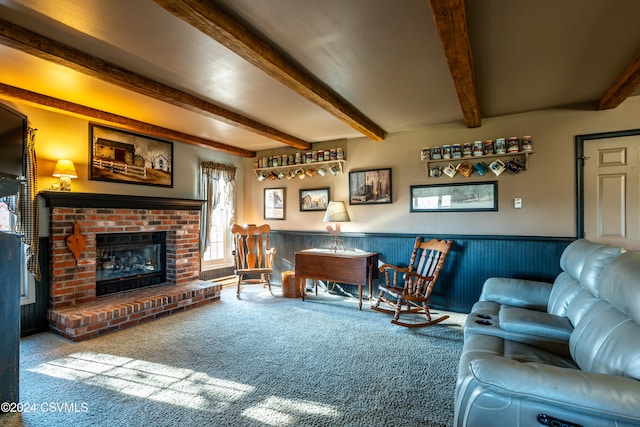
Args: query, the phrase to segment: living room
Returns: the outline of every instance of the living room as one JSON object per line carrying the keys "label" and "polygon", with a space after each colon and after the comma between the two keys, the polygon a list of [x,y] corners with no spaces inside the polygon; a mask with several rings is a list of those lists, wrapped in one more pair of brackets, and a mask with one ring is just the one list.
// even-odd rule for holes
{"label": "living room", "polygon": [[[512,106],[508,113],[493,114],[484,105],[481,126],[468,126],[450,80],[440,84],[449,95],[441,111],[423,109],[420,115],[440,117],[417,123],[412,115],[402,124],[400,104],[382,90],[377,106],[388,102],[397,110],[381,142],[357,133],[341,122],[311,138],[305,149],[278,142],[242,130],[225,146],[228,123],[206,124],[193,118],[193,113],[109,83],[91,86],[82,78],[73,83],[36,72],[34,68],[12,68],[2,80],[1,103],[27,117],[30,128],[34,128],[38,167],[38,192],[58,194],[59,177],[53,177],[57,160],[72,159],[78,177],[71,179],[71,193],[85,193],[107,197],[123,196],[203,201],[200,166],[206,161],[235,167],[235,223],[270,224],[272,246],[277,248],[273,276],[276,290],[282,273],[294,269],[295,252],[311,247],[330,248],[334,238],[325,228],[333,222],[323,222],[325,211],[302,208],[301,193],[311,190],[326,191],[330,200],[345,201],[350,221],[341,223],[341,244],[348,249],[377,252],[381,263],[406,264],[416,236],[453,240],[453,247],[431,300],[432,307],[454,313],[469,313],[487,278],[496,276],[513,277],[550,281],[560,272],[559,259],[563,250],[585,231],[582,161],[576,161],[590,141],[637,134],[640,100],[637,87],[615,108],[599,109],[594,105],[634,56],[616,57],[623,69],[608,70],[607,79],[600,78],[598,84],[586,85],[576,76],[574,83],[588,93],[565,104],[548,101],[528,103],[533,93],[503,80],[513,90],[509,96],[520,100],[526,107]],[[92,126],[98,125],[155,139],[154,126],[165,126],[222,145],[195,143],[193,139],[159,138],[172,145],[171,185],[142,185],[99,179],[92,173]],[[526,136],[533,138],[531,152],[471,159],[489,164],[500,157],[506,165],[514,157],[527,164],[516,172],[508,169],[498,175],[493,172],[434,176],[434,166],[462,162],[464,158],[434,163],[422,157],[423,149]],[[416,207],[415,192],[445,185],[495,184],[491,209],[425,209]],[[256,168],[274,172],[290,170],[258,166],[258,159],[309,153],[340,148],[344,159],[337,174],[311,172],[302,178],[273,177],[260,180]],[[353,198],[351,181],[357,173],[389,169],[390,200],[382,203],[360,203]],[[52,96],[70,104],[82,105],[152,126],[136,128],[131,124],[40,103],[28,94]],[[23,326],[31,335],[49,327],[41,322],[49,307],[48,290],[36,303],[22,305]],[[23,23],[31,13],[51,26],[42,2],[26,13],[14,8],[2,6],[2,18],[32,29],[36,25]],[[40,196],[38,239],[49,245],[51,212],[45,197]],[[199,272],[198,279],[206,281],[232,274],[233,265],[230,253],[225,262]],[[311,134],[311,120],[282,116],[277,121],[294,134]],[[266,192],[273,190],[283,195],[283,207],[277,218],[266,214]],[[345,283],[338,305],[354,300],[358,288]],[[402,79],[401,64],[389,71],[385,80]],[[0,53],[14,60],[23,61],[11,48],[2,45]],[[544,88],[544,92],[561,92],[562,86],[557,79]],[[540,72],[553,65],[529,62],[521,67],[534,67]],[[56,80],[63,89],[57,91],[43,84],[46,79]],[[284,99],[276,96],[262,103],[265,110]],[[248,301],[263,299],[262,293],[250,289]],[[475,2],[466,2],[470,16],[481,7]],[[64,92],[76,87],[74,95],[65,99]],[[234,153],[235,148],[247,150],[251,155]],[[439,58],[439,66],[446,71],[445,58]],[[323,111],[319,128],[328,122]],[[20,71],[31,80],[21,83]],[[372,297],[382,282],[376,279]],[[49,284],[38,283],[36,293]],[[245,149],[240,142],[244,137],[248,141]],[[637,210],[627,214],[637,219]],[[242,15],[231,5],[224,6]],[[40,303],[37,313],[30,310]],[[625,33],[615,37],[631,38]],[[25,90],[25,97],[15,96]]]}

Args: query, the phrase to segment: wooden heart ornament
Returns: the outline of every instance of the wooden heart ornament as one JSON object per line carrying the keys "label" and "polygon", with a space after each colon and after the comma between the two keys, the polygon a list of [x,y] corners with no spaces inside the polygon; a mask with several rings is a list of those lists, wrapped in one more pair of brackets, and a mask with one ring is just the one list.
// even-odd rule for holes
{"label": "wooden heart ornament", "polygon": [[80,229],[79,225],[76,221],[74,224],[74,233],[66,238],[66,244],[71,251],[77,261],[86,247],[87,239],[84,235],[80,234]]}

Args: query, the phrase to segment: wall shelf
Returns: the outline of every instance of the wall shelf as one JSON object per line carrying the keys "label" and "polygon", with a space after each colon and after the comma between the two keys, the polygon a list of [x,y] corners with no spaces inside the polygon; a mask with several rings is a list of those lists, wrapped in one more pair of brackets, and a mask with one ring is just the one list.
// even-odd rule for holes
{"label": "wall shelf", "polygon": [[290,171],[294,171],[301,169],[305,171],[310,169],[317,170],[323,166],[327,170],[327,174],[331,175],[328,170],[331,166],[338,166],[338,173],[344,173],[344,164],[346,164],[346,160],[331,160],[327,161],[322,161],[281,166],[268,167],[264,168],[254,168],[253,170],[259,180],[263,173],[266,179],[269,174],[273,174],[277,176],[278,172],[288,173]]}
{"label": "wall shelf", "polygon": [[[524,167],[522,170],[526,171],[529,167],[529,156],[535,153],[532,151],[521,151],[517,152],[500,154],[488,154],[481,156],[470,156],[458,158],[441,159],[433,160],[422,160],[426,168],[426,173],[428,178],[434,178],[449,177],[444,174],[438,177],[434,177],[430,175],[431,164],[447,164],[451,163],[456,165],[465,161],[468,161],[474,165],[483,161],[488,165],[497,159],[504,158],[520,157],[524,159]],[[491,174],[489,176],[495,177],[495,175]],[[487,176],[486,172],[483,176]],[[504,162],[508,164],[508,161]]]}

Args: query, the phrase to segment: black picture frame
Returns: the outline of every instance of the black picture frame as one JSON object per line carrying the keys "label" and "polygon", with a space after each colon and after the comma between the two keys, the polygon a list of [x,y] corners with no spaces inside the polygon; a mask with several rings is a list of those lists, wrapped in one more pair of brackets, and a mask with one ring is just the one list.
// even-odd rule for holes
{"label": "black picture frame", "polygon": [[299,189],[299,208],[300,212],[319,211],[326,211],[330,198],[330,190],[329,186],[324,188],[312,189]]}
{"label": "black picture frame", "polygon": [[264,188],[264,219],[281,220],[285,220],[285,208],[286,204],[285,193],[285,188]]}
{"label": "black picture frame", "polygon": [[484,211],[498,211],[498,185],[497,181],[489,181],[487,182],[459,183],[448,184],[416,185],[410,186],[410,212],[461,212]]}
{"label": "black picture frame", "polygon": [[173,188],[173,143],[168,141],[129,131],[105,126],[89,122],[89,179],[91,180],[165,187]]}
{"label": "black picture frame", "polygon": [[391,168],[382,168],[349,172],[349,205],[355,205],[386,204],[392,203],[392,174]]}

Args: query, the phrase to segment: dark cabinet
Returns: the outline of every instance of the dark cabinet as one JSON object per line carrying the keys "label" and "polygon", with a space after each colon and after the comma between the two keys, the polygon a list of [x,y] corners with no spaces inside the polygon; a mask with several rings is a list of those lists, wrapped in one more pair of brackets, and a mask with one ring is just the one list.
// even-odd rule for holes
{"label": "dark cabinet", "polygon": [[20,295],[21,273],[23,259],[22,254],[23,247],[20,236],[10,233],[0,232],[0,246],[3,250],[0,259],[0,402],[19,402],[19,349],[20,327]]}

